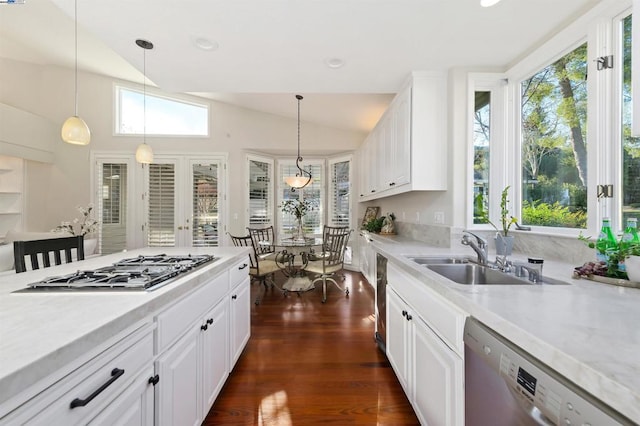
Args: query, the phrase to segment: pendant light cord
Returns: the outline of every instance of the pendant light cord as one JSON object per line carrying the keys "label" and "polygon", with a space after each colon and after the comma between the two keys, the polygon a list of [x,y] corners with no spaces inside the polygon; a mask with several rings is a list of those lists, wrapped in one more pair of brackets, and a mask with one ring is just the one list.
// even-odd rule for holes
{"label": "pendant light cord", "polygon": [[295,95],[298,101],[297,106],[297,160],[299,161],[303,161],[303,160],[300,155],[300,102],[303,96],[299,95]]}
{"label": "pendant light cord", "polygon": [[74,82],[75,86],[75,102],[74,111],[75,111],[74,115],[78,117],[78,37],[77,32],[78,34],[77,27],[77,0],[75,0],[74,5],[74,19],[75,27],[74,25],[75,48],[75,78]]}
{"label": "pendant light cord", "polygon": [[146,143],[146,50],[147,49],[143,48],[143,143],[147,144]]}

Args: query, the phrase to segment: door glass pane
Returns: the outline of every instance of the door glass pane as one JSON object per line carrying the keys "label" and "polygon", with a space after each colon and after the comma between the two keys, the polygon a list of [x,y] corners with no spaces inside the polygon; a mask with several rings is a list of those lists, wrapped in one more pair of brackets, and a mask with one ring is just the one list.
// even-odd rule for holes
{"label": "door glass pane", "polygon": [[585,228],[587,216],[587,130],[586,126],[587,110],[587,90],[586,83],[587,61],[587,44],[585,43],[521,83],[521,98],[522,120],[521,126],[522,148],[521,154],[522,168],[522,223],[529,225],[574,228]]}
{"label": "door glass pane", "polygon": [[623,65],[622,70],[623,74],[622,91],[622,144],[623,148],[622,157],[622,205],[620,210],[622,213],[622,221],[618,223],[623,230],[626,225],[627,219],[631,217],[640,218],[640,138],[631,136],[632,101],[631,82],[632,75],[631,58],[632,57],[631,14],[622,21],[623,31]]}
{"label": "door glass pane", "polygon": [[264,227],[272,224],[272,208],[274,195],[272,186],[271,177],[273,173],[273,163],[251,159],[249,162],[249,224],[253,227]]}
{"label": "door glass pane", "polygon": [[474,212],[473,223],[476,224],[488,223],[488,219],[485,214],[489,209],[488,199],[489,191],[489,176],[490,140],[491,100],[491,92],[487,91],[476,91],[475,96],[473,130],[474,128],[473,142],[474,152],[473,175],[474,185],[473,200]]}
{"label": "door glass pane", "polygon": [[[323,204],[324,202],[322,189],[324,185],[322,172],[323,168],[322,164],[316,163],[310,163],[303,168],[311,172],[313,179],[309,185],[292,193],[290,186],[283,182],[285,177],[295,175],[298,170],[294,164],[281,164],[279,181],[280,183],[280,190],[279,199],[281,203],[290,199],[310,200],[315,207],[306,213],[303,219],[303,226],[305,234],[309,236],[314,235],[321,235],[323,226]],[[296,219],[294,215],[285,213],[280,210],[280,231],[281,235],[287,235],[292,233],[296,228]]]}
{"label": "door glass pane", "polygon": [[192,242],[194,246],[218,246],[219,239],[218,224],[218,213],[219,209],[218,200],[218,172],[219,168],[217,164],[192,164],[193,199]]}
{"label": "door glass pane", "polygon": [[149,195],[148,200],[149,208],[147,245],[150,247],[175,247],[175,164],[149,164]]}
{"label": "door glass pane", "polygon": [[127,165],[115,163],[102,163],[98,173],[98,180],[100,183],[100,194],[98,198],[98,206],[97,211],[99,216],[98,220],[101,225],[100,228],[99,241],[100,247],[99,252],[103,254],[107,254],[121,251],[127,248],[127,224],[126,220],[127,204]]}

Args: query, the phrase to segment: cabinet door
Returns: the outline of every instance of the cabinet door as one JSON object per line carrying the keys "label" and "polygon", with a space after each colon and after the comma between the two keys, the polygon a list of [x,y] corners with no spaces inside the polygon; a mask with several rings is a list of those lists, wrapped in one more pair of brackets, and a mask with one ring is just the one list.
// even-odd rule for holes
{"label": "cabinet door", "polygon": [[464,368],[462,359],[443,343],[423,321],[417,317],[411,319],[412,353],[411,359],[413,373],[413,403],[414,409],[422,424],[429,425],[443,425],[462,426],[464,421],[463,404],[464,399],[463,388],[463,376]]}
{"label": "cabinet door", "polygon": [[198,372],[198,334],[200,330],[198,326],[198,330],[194,328],[187,332],[185,336],[163,354],[156,362],[156,371],[160,376],[160,381],[156,387],[156,420],[158,425],[186,425],[199,425],[202,421],[200,405],[198,395]]}
{"label": "cabinet door", "polygon": [[391,140],[391,155],[389,164],[390,170],[389,187],[396,187],[410,182],[411,170],[411,88],[408,87],[397,95],[399,96],[394,100],[393,115],[393,134]]}
{"label": "cabinet door", "polygon": [[387,303],[386,346],[387,356],[407,396],[411,401],[411,389],[409,385],[410,373],[408,360],[409,352],[409,342],[407,335],[408,321],[406,320],[407,308],[405,304],[395,292],[395,291],[387,285]]}
{"label": "cabinet door", "polygon": [[152,366],[150,366],[142,372],[126,390],[122,393],[103,411],[88,424],[93,425],[143,426],[151,426],[154,422],[154,392],[153,385],[149,383],[149,378],[153,376],[154,371]]}
{"label": "cabinet door", "polygon": [[250,281],[248,277],[231,292],[230,313],[231,322],[230,333],[230,357],[231,359],[230,370],[232,370],[241,354],[250,336],[251,331],[250,326],[250,308],[251,304],[250,297]]}
{"label": "cabinet door", "polygon": [[198,376],[201,386],[201,395],[203,404],[202,415],[202,419],[206,416],[228,376],[229,372],[228,361],[228,332],[229,328],[228,317],[228,304],[223,300],[218,305],[205,315],[205,319],[200,327],[200,331],[199,338],[201,345],[202,372]]}

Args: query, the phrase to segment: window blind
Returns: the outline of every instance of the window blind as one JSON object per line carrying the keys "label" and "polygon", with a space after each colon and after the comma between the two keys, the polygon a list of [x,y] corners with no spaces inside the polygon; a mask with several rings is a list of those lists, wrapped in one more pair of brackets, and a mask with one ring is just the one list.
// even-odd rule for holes
{"label": "window blind", "polygon": [[335,162],[330,164],[331,181],[330,188],[330,202],[329,223],[333,226],[350,226],[350,160]]}
{"label": "window blind", "polygon": [[149,210],[147,243],[149,247],[160,247],[175,246],[175,164],[149,164],[149,189],[148,202]]}
{"label": "window blind", "polygon": [[97,180],[100,184],[99,193],[97,197],[97,205],[95,211],[97,215],[97,219],[100,224],[98,233],[99,245],[99,251],[102,255],[121,251],[126,249],[127,227],[126,219],[127,205],[127,164],[113,163],[106,162],[101,164],[97,168],[98,175]]}
{"label": "window blind", "polygon": [[[284,182],[284,178],[288,176],[295,175],[298,170],[294,163],[281,163],[279,167],[280,175],[278,179],[279,185],[279,206],[283,202],[290,199],[308,200],[312,200],[315,206],[313,210],[309,211],[304,217],[303,222],[303,226],[306,234],[311,235],[321,235],[323,226],[324,184],[323,168],[323,163],[319,162],[310,162],[304,166],[305,170],[309,170],[313,177],[313,182],[304,188],[292,192],[290,187]],[[279,209],[279,231],[282,235],[291,234],[297,225],[295,216],[290,214],[286,214]]]}
{"label": "window blind", "polygon": [[273,163],[268,161],[262,161],[258,159],[249,159],[249,177],[249,204],[248,213],[250,226],[264,227],[272,224],[273,212],[273,200],[274,196],[272,179],[273,173]]}
{"label": "window blind", "polygon": [[219,168],[217,164],[195,164],[192,166],[193,198],[193,209],[192,240],[193,246],[219,246],[218,219],[219,195]]}

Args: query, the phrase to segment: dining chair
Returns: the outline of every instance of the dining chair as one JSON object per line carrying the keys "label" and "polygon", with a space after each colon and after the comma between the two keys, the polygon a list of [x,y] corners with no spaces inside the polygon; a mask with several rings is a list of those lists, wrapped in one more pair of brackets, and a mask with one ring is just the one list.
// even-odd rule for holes
{"label": "dining chair", "polygon": [[264,291],[270,287],[275,287],[282,291],[282,289],[276,285],[274,277],[275,273],[280,270],[275,261],[271,259],[260,259],[256,248],[250,235],[244,236],[235,236],[228,233],[234,245],[238,247],[247,247],[251,248],[251,252],[249,253],[250,267],[249,274],[253,281],[257,281],[262,289],[264,285],[264,290],[256,297],[255,304],[259,306]]}
{"label": "dining chair", "polygon": [[269,259],[274,260],[276,252],[275,241],[275,234],[273,226],[269,226],[262,228],[254,228],[248,227],[246,228],[252,240],[252,242],[255,247],[256,255],[258,259]]}
{"label": "dining chair", "polygon": [[322,281],[322,303],[325,303],[327,298],[327,281],[332,283],[348,297],[349,293],[348,287],[342,288],[335,279],[337,278],[344,282],[345,276],[339,272],[343,269],[344,263],[344,257],[347,247],[349,237],[352,231],[346,227],[331,227],[325,225],[323,229],[323,247],[321,253],[315,253],[305,269],[307,273],[315,274],[316,276],[311,283]]}
{"label": "dining chair", "polygon": [[23,241],[14,241],[14,260],[16,273],[27,272],[27,266],[25,258],[29,257],[32,270],[40,269],[41,266],[45,268],[52,266],[50,256],[53,252],[54,264],[58,265],[62,264],[62,252],[64,256],[65,263],[70,263],[74,260],[72,254],[72,250],[76,249],[76,260],[84,260],[84,236],[74,236],[69,237]]}

